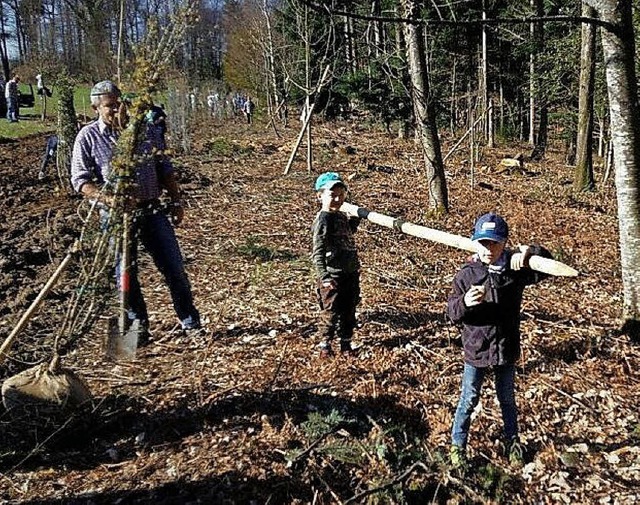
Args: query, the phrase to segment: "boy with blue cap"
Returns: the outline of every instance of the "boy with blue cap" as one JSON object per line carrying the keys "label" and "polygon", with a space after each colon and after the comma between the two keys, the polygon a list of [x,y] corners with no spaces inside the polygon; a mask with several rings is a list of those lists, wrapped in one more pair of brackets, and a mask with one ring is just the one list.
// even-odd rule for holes
{"label": "boy with blue cap", "polygon": [[448,315],[454,322],[462,325],[462,340],[465,360],[460,397],[453,421],[450,457],[452,467],[463,474],[467,469],[466,448],[472,413],[479,400],[483,381],[489,369],[493,367],[496,393],[501,407],[507,455],[511,464],[520,465],[524,462],[523,450],[518,437],[517,411],[514,392],[515,366],[520,354],[520,310],[524,288],[547,277],[546,275],[528,268],[528,259],[533,255],[552,257],[547,250],[539,246],[520,246],[514,251],[505,248],[509,233],[508,225],[503,218],[494,213],[487,213],[477,219],[472,237],[477,246],[477,251],[454,277],[452,292],[448,299]]}
{"label": "boy with blue cap", "polygon": [[331,342],[337,334],[339,339],[341,352],[346,355],[355,355],[351,342],[356,322],[355,311],[360,298],[359,276],[360,265],[353,235],[359,223],[359,218],[347,215],[339,211],[347,196],[347,186],[336,172],[327,172],[320,175],[315,182],[315,191],[322,206],[313,223],[313,246],[312,259],[317,279],[317,293],[322,312],[320,328],[322,339],[320,346],[320,357],[327,358],[333,356]]}

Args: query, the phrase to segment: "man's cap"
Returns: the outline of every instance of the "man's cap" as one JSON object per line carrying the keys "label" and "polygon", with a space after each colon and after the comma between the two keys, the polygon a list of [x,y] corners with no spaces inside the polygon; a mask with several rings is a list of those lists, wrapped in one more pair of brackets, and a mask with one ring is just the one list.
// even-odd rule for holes
{"label": "man's cap", "polygon": [[507,223],[504,219],[495,213],[491,212],[480,216],[477,220],[474,227],[474,232],[471,238],[474,241],[485,240],[489,240],[497,242],[502,242],[507,240],[509,232]]}
{"label": "man's cap", "polygon": [[108,80],[104,80],[95,84],[91,90],[90,96],[94,96],[113,95],[118,97],[122,94],[119,89],[112,81]]}
{"label": "man's cap", "polygon": [[347,189],[347,186],[341,178],[338,173],[334,172],[327,172],[322,174],[316,179],[315,186],[315,191],[321,191],[326,189],[330,189],[337,185],[341,185]]}

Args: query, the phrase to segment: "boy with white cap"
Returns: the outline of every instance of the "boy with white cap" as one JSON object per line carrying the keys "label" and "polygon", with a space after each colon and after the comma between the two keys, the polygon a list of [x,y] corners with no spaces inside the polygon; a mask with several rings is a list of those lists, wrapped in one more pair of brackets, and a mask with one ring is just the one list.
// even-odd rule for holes
{"label": "boy with white cap", "polygon": [[327,358],[333,356],[331,343],[336,334],[340,341],[340,351],[346,355],[356,355],[350,343],[356,323],[355,311],[360,299],[360,289],[359,282],[360,264],[353,235],[359,223],[359,218],[347,215],[339,211],[347,196],[347,186],[336,172],[327,172],[320,175],[315,182],[315,191],[322,206],[313,223],[313,246],[312,259],[317,279],[317,293],[322,312],[320,329],[322,340],[320,344],[320,357]]}
{"label": "boy with white cap", "polygon": [[465,360],[461,392],[453,423],[450,456],[452,467],[461,473],[465,473],[467,467],[466,448],[472,413],[479,400],[484,378],[490,368],[494,371],[496,393],[501,407],[507,453],[510,462],[515,465],[523,464],[523,450],[518,438],[517,411],[514,392],[515,366],[520,354],[520,311],[524,287],[541,281],[546,275],[528,268],[528,258],[533,255],[552,257],[547,250],[539,246],[520,246],[514,251],[505,248],[509,232],[507,222],[496,213],[487,213],[477,218],[472,239],[477,245],[477,251],[454,277],[452,292],[448,300],[448,315],[454,322],[462,325],[462,340]]}

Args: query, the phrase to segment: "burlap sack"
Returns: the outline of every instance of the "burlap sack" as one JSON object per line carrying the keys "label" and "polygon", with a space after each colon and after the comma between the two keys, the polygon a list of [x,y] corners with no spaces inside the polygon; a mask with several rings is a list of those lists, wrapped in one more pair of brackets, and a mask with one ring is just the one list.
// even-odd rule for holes
{"label": "burlap sack", "polygon": [[24,371],[6,380],[2,387],[2,399],[6,410],[30,410],[35,408],[43,414],[42,409],[49,409],[53,411],[69,411],[91,400],[91,394],[85,382],[71,370],[58,367],[57,363],[53,365],[42,364]]}

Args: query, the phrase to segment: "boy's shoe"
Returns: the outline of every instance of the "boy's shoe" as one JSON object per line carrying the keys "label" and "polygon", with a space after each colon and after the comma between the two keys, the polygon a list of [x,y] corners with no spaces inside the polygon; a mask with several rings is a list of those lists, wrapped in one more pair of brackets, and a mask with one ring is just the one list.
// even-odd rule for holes
{"label": "boy's shoe", "polygon": [[342,347],[340,352],[342,356],[348,357],[352,357],[354,358],[358,356],[358,350],[353,348],[349,346],[350,347]]}
{"label": "boy's shoe", "polygon": [[46,174],[42,171],[41,170],[38,174],[38,180],[44,180],[46,178]]}
{"label": "boy's shoe", "polygon": [[183,330],[192,330],[199,329],[201,328],[201,324],[199,319],[195,317],[191,316],[188,316],[187,318],[181,321],[181,326]]}
{"label": "boy's shoe", "polygon": [[458,445],[453,444],[450,448],[450,453],[449,453],[451,468],[453,470],[460,474],[460,476],[464,476],[468,469],[468,465],[465,448]]}
{"label": "boy's shoe", "polygon": [[520,467],[524,466],[524,446],[519,442],[518,438],[514,438],[507,442],[507,454],[509,462],[512,466],[516,467]]}
{"label": "boy's shoe", "polygon": [[330,358],[334,356],[334,352],[330,346],[322,346],[320,350],[319,357],[322,359],[326,359]]}

